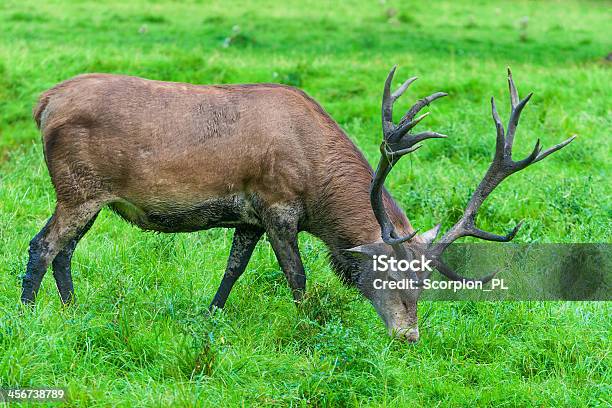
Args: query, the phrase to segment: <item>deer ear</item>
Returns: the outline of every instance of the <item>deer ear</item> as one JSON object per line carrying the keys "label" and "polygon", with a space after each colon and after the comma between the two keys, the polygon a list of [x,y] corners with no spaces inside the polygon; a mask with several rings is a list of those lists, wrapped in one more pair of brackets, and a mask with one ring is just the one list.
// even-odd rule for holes
{"label": "deer ear", "polygon": [[438,224],[433,228],[420,235],[423,240],[428,244],[431,244],[436,238],[437,237],[440,230],[441,224]]}
{"label": "deer ear", "polygon": [[344,252],[356,255],[357,256],[365,258],[370,258],[375,255],[381,255],[387,253],[387,244],[381,241],[377,241],[377,242],[366,244],[343,250]]}

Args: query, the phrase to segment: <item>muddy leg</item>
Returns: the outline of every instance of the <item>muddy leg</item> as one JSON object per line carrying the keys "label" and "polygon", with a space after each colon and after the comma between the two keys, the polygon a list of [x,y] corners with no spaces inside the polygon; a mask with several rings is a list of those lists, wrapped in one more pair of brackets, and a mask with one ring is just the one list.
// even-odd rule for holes
{"label": "muddy leg", "polygon": [[263,234],[263,230],[256,227],[237,227],[234,234],[232,246],[225,273],[219,287],[209,308],[211,311],[215,308],[223,308],[234,284],[243,273],[246,267],[254,249],[257,243]]}
{"label": "muddy leg", "polygon": [[58,204],[54,213],[45,226],[30,242],[29,259],[23,281],[21,300],[24,304],[33,303],[47,268],[59,252],[67,246],[90,221],[97,214],[101,207],[100,203],[87,203],[74,207],[68,207]]}
{"label": "muddy leg", "polygon": [[68,244],[58,253],[52,263],[53,273],[61,300],[63,304],[69,304],[74,302],[74,294],[73,283],[71,273],[71,261],[73,253],[78,243],[89,230],[93,224],[98,214],[97,212],[88,223],[82,228],[78,232],[76,237],[70,240]]}
{"label": "muddy leg", "polygon": [[306,287],[306,277],[303,265],[301,259],[298,246],[298,217],[294,210],[289,209],[281,210],[271,211],[268,218],[268,224],[266,227],[266,233],[274,251],[278,261],[286,277],[295,301],[300,302],[304,294]]}

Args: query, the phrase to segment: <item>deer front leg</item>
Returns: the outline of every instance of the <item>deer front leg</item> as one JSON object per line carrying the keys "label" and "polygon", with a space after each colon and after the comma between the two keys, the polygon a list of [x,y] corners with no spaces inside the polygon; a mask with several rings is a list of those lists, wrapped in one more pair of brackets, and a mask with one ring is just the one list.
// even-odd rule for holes
{"label": "deer front leg", "polygon": [[209,308],[211,311],[217,308],[223,308],[232,289],[234,284],[244,272],[256,245],[264,232],[261,228],[248,226],[241,226],[236,228],[234,235],[231,249],[225,273],[218,289]]}
{"label": "deer front leg", "polygon": [[298,242],[298,216],[296,211],[290,208],[272,211],[268,214],[267,221],[266,232],[280,266],[286,277],[293,294],[294,301],[298,303],[302,300],[306,287],[306,277],[299,251]]}
{"label": "deer front leg", "polygon": [[306,278],[297,243],[297,234],[293,237],[281,237],[268,233],[268,236],[278,261],[287,279],[290,288],[291,288],[294,300],[297,303],[301,302],[306,288]]}

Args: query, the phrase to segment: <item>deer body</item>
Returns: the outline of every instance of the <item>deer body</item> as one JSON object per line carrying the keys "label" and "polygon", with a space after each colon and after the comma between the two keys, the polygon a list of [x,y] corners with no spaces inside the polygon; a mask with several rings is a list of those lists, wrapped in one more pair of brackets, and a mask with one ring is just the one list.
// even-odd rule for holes
{"label": "deer body", "polygon": [[[415,150],[417,141],[444,136],[431,132],[414,135],[408,133],[423,117],[414,118],[421,108],[445,94],[438,93],[417,102],[396,127],[392,122],[392,104],[414,79],[408,81],[392,96],[389,91],[392,73],[387,80],[383,102],[383,144],[381,161],[375,173],[357,148],[317,102],[295,88],[272,84],[205,86],[154,81],[120,75],[86,74],[66,81],[43,93],[33,115],[41,130],[46,163],[57,195],[56,211],[30,244],[30,256],[23,282],[22,302],[32,303],[47,268],[51,264],[62,302],[70,303],[74,296],[70,265],[75,246],[92,225],[101,208],[108,205],[122,217],[144,229],[165,232],[188,232],[217,227],[236,228],[225,274],[210,307],[223,307],[236,280],[244,271],[257,241],[266,233],[296,301],[303,297],[306,278],[299,252],[297,234],[305,230],[322,239],[330,250],[332,264],[342,279],[355,285],[372,303],[391,333],[398,333],[409,341],[418,339],[416,304],[420,291],[373,290],[373,279],[402,279],[396,273],[373,271],[370,255],[384,253],[405,258],[427,255],[435,260],[437,270],[454,279],[466,279],[451,272],[438,257],[449,242],[461,236],[485,233],[472,227],[476,211],[490,191],[479,192],[478,198],[471,201],[467,216],[450,231],[436,248],[420,249],[434,240],[438,230],[418,236],[401,210],[382,186],[385,178],[398,157]],[[490,190],[516,169],[506,162],[493,166],[483,182]],[[552,152],[547,152],[530,160],[537,161]],[[490,234],[480,238],[508,238]]]}
{"label": "deer body", "polygon": [[[261,209],[272,206],[294,206],[300,213],[300,228],[327,237],[330,223],[342,222],[344,211],[354,218],[341,226],[351,244],[360,244],[378,236],[377,225],[370,206],[368,186],[372,176],[371,167],[353,144],[316,102],[295,88],[272,84],[225,86],[202,86],[154,81],[125,76],[95,74],[80,76],[59,85],[43,95],[36,114],[39,118],[48,166],[59,199],[72,203],[96,194],[113,206],[122,216],[142,228],[166,232],[185,232],[217,227],[235,227],[242,224],[251,224],[263,227]],[[409,228],[403,213],[392,202],[400,229]],[[356,221],[369,228],[356,228]]]}

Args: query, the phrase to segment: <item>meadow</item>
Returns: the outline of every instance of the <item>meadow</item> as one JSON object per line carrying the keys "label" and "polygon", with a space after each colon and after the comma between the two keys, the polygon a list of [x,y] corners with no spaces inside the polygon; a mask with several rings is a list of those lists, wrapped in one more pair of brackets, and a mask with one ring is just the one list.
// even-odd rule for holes
{"label": "meadow", "polygon": [[610,148],[612,78],[608,58],[611,50],[610,1],[346,1],[246,1],[241,3],[197,1],[0,1],[0,388],[38,386],[66,387],[70,406],[611,406],[611,304],[604,302],[420,302],[420,342],[412,345],[392,340],[371,305],[354,289],[342,285],[329,267],[323,243],[305,234],[299,240],[308,276],[307,300],[297,309],[268,242],[260,242],[246,272],[233,291],[224,312],[210,316],[206,310],[222,277],[233,231],[217,230],[175,235],[144,233],[105,209],[75,252],[73,270],[78,304],[63,309],[49,272],[33,310],[19,306],[19,294],[30,241],[54,210],[54,195],[31,110],[39,94],[58,82],[84,72],[122,73],[154,79],[206,84],[277,82],[299,87],[320,102],[374,164],[380,140],[380,104],[383,82],[391,66],[398,64],[397,80],[416,75],[420,77],[398,104],[397,114],[413,100],[441,89],[450,96],[434,104],[424,126],[450,136],[442,142],[433,141],[403,160],[388,178],[387,186],[415,226],[427,229],[441,221],[446,228],[457,218],[490,161],[496,138],[488,98],[495,96],[503,119],[509,112],[505,67],[511,66],[520,93],[535,92],[523,114],[515,145],[516,156],[529,154],[538,136],[546,148],[575,134],[579,137],[565,149],[503,183],[482,208],[478,223],[484,229],[503,232],[523,218],[527,220],[516,242],[610,242],[612,206]]}

